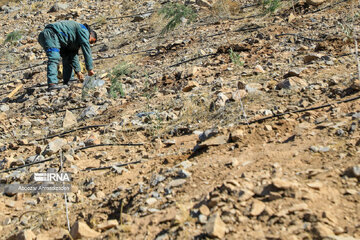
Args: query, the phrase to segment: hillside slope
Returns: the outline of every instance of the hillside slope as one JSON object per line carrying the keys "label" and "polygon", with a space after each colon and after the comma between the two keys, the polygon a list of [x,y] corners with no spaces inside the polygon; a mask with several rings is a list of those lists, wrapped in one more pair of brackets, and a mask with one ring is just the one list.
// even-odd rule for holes
{"label": "hillside slope", "polygon": [[[46,1],[8,2],[0,8],[0,96],[0,184],[33,183],[33,173],[62,171],[72,173],[72,192],[67,194],[14,193],[6,189],[0,199],[0,230],[2,239],[69,239],[73,238],[124,239],[360,239],[360,136],[359,131],[360,117],[358,68],[355,56],[355,41],[358,31],[360,7],[356,1],[264,1],[281,4],[270,11],[272,6],[251,1],[201,0],[185,2],[187,11],[197,13],[194,22],[184,16],[176,28],[161,34],[169,20],[158,12],[169,4],[165,1],[103,1],[56,3]],[[97,87],[74,80],[68,89],[48,93],[46,82],[46,55],[37,42],[37,36],[47,23],[68,19],[90,24],[98,33],[99,41],[92,46],[96,76],[90,79]],[[72,231],[68,231],[67,214]]]}

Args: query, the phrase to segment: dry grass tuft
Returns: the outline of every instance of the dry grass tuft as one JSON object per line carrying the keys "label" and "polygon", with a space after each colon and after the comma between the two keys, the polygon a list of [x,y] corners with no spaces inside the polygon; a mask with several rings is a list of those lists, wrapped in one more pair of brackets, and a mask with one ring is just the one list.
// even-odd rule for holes
{"label": "dry grass tuft", "polygon": [[222,18],[231,17],[229,16],[238,15],[240,12],[240,8],[241,6],[239,2],[231,0],[219,0],[213,5],[212,9],[216,14],[217,15]]}

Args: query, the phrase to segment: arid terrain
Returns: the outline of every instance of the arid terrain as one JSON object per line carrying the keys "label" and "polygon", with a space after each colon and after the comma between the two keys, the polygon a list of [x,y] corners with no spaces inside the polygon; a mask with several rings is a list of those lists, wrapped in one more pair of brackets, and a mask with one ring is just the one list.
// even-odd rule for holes
{"label": "arid terrain", "polygon": [[[320,239],[345,240],[360,239],[360,93],[359,64],[356,57],[360,31],[360,6],[358,1],[342,0],[245,1],[241,0],[137,1],[119,1],[105,0],[57,2],[49,1],[0,1],[0,182],[5,188],[0,196],[0,238],[33,240],[58,239],[234,239],[303,240]],[[98,41],[92,47],[96,75],[83,81],[74,79],[68,88],[49,92],[46,83],[46,55],[37,40],[38,35],[48,23],[69,19],[88,24],[98,33]],[[70,172],[72,177],[70,193],[14,193],[5,185],[34,183],[33,173]],[[84,62],[80,49],[80,61]]]}

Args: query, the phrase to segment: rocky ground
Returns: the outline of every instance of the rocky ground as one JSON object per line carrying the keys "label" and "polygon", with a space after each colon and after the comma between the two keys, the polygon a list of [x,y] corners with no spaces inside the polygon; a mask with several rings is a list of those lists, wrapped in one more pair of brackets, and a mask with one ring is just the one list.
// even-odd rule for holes
{"label": "rocky ground", "polygon": [[[185,1],[186,5],[197,13],[195,21],[184,18],[174,30],[161,34],[168,21],[158,13],[167,1],[94,1],[59,3],[31,0],[20,2],[1,1],[0,16],[0,97],[0,184],[33,183],[33,172],[72,172],[72,192],[66,195],[70,228],[68,232],[64,194],[44,194],[14,193],[7,189],[0,198],[0,230],[2,239],[172,239],[330,239],[343,240],[360,239],[360,167],[359,158],[360,144],[359,131],[360,117],[358,68],[355,56],[360,7],[358,1],[285,1],[271,14],[269,6],[253,1]],[[92,47],[96,76],[85,82],[73,81],[69,88],[49,93],[46,88],[46,56],[37,41],[37,36],[47,23],[65,19],[90,23],[99,34],[99,41]]]}

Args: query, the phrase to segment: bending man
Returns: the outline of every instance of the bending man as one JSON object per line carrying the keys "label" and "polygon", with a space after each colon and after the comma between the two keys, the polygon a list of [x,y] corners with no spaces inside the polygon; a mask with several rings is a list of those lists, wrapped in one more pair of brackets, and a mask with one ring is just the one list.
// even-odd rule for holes
{"label": "bending man", "polygon": [[57,77],[58,71],[58,66],[61,56],[63,65],[63,77],[64,85],[68,85],[74,69],[78,79],[83,79],[79,62],[78,52],[81,47],[85,60],[85,65],[89,76],[94,75],[92,58],[90,44],[97,42],[97,34],[86,24],[81,24],[71,20],[67,20],[47,25],[43,31],[39,34],[38,41],[46,52],[48,58],[47,69],[47,75],[48,89],[52,90],[66,87],[58,85],[58,81]]}

